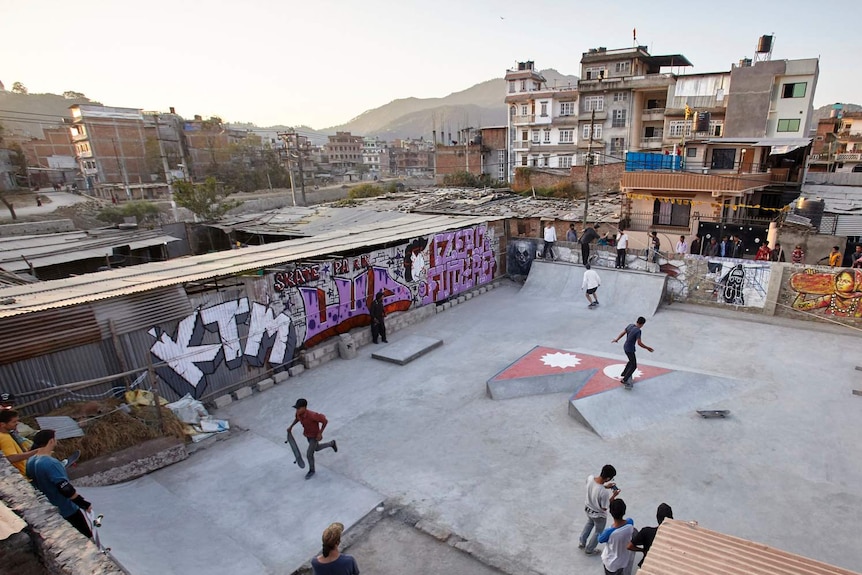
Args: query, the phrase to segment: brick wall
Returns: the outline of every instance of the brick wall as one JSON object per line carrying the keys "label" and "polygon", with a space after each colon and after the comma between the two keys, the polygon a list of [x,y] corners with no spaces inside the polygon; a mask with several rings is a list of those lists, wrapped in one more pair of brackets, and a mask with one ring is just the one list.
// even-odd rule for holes
{"label": "brick wall", "polygon": [[[457,146],[438,146],[435,151],[436,157],[435,159],[436,163],[435,176],[441,178],[446,175],[463,172],[467,171],[468,156],[464,145]],[[480,146],[473,145],[469,147],[469,172],[477,176],[481,174],[482,159]]]}
{"label": "brick wall", "polygon": [[[577,190],[582,191],[586,190],[586,166],[577,166],[570,169],[570,174],[560,170],[554,170],[538,168],[523,168],[515,170],[515,180],[512,186],[513,190],[519,192],[528,190],[532,187],[539,188],[549,188],[559,184],[573,183]],[[624,163],[591,166],[590,173],[591,191],[619,191],[619,186],[624,170]]]}

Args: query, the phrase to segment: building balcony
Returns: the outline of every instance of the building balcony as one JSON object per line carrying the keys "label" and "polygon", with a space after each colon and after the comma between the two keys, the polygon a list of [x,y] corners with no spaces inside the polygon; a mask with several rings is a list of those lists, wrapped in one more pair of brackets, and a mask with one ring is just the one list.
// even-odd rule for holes
{"label": "building balcony", "polygon": [[[588,110],[583,110],[585,111],[580,112],[579,120],[584,121],[588,121],[591,119],[593,112]],[[603,110],[595,110],[595,121],[607,119],[607,111]]]}
{"label": "building balcony", "polygon": [[673,82],[673,75],[668,73],[662,73],[660,74],[651,74],[639,76],[613,77],[606,78],[602,80],[597,79],[593,80],[580,80],[578,88],[582,94],[609,91],[634,90],[645,90],[650,89],[665,88]]}
{"label": "building balcony", "polygon": [[665,114],[665,108],[653,108],[651,109],[644,109],[641,118],[643,122],[663,121]]}
{"label": "building balcony", "polygon": [[531,114],[529,115],[516,115],[511,117],[512,123],[513,125],[517,125],[530,124],[535,123],[536,114]]}
{"label": "building balcony", "polygon": [[559,115],[554,117],[552,121],[553,125],[565,126],[566,125],[577,125],[579,121],[579,115]]}
{"label": "building balcony", "polygon": [[753,173],[739,173],[703,168],[704,173],[656,171],[638,171],[624,172],[621,183],[621,189],[626,192],[630,192],[638,190],[662,192],[711,192],[713,197],[730,196],[741,196],[749,192],[760,189],[774,183],[773,174],[767,172]]}
{"label": "building balcony", "polygon": [[662,149],[663,141],[663,136],[657,137],[645,137],[640,140],[639,148],[642,150],[658,150]]}
{"label": "building balcony", "polygon": [[862,162],[862,153],[839,153],[834,155],[834,162]]}

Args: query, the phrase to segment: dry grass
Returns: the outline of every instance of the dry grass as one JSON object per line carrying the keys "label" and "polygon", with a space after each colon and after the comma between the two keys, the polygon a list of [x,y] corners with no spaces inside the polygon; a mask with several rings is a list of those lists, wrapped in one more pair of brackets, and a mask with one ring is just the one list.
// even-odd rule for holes
{"label": "dry grass", "polygon": [[76,450],[81,450],[81,461],[109,454],[138,444],[148,440],[163,437],[176,437],[184,440],[183,425],[168,408],[161,408],[164,431],[159,430],[157,415],[153,406],[130,406],[130,413],[121,410],[115,411],[122,402],[116,398],[97,402],[73,403],[67,404],[46,415],[55,416],[68,416],[78,421],[86,434],[82,437],[65,439],[58,442],[53,456],[63,459]]}

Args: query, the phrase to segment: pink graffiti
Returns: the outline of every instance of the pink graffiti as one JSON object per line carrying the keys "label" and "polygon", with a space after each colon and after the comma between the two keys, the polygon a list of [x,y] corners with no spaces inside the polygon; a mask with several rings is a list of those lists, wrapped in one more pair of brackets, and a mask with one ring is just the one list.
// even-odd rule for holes
{"label": "pink graffiti", "polygon": [[429,267],[427,271],[427,282],[419,286],[419,293],[423,305],[439,302],[475,287],[489,282],[493,279],[496,263],[487,233],[485,225],[472,228],[437,234],[429,245]]}

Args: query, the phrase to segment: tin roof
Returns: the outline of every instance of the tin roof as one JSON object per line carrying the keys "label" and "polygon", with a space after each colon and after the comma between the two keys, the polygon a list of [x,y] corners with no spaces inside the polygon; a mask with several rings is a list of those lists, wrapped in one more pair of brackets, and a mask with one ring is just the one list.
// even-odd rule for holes
{"label": "tin roof", "polygon": [[692,522],[667,519],[661,525],[642,567],[637,573],[640,575],[713,575],[717,573],[745,575],[858,575],[857,573],[754,542],[703,528]]}
{"label": "tin roof", "polygon": [[312,237],[306,237],[264,245],[144,264],[22,286],[0,287],[0,318],[38,311],[65,307],[177,285],[205,281],[278,266],[294,261],[303,261],[414,238],[447,230],[482,224],[496,218],[408,214],[399,214],[387,221],[365,222]]}
{"label": "tin roof", "polygon": [[831,185],[821,184],[809,184],[807,183],[802,186],[800,197],[813,200],[823,199],[824,203],[824,211],[830,213],[843,214],[862,215],[862,187],[854,186]]}

